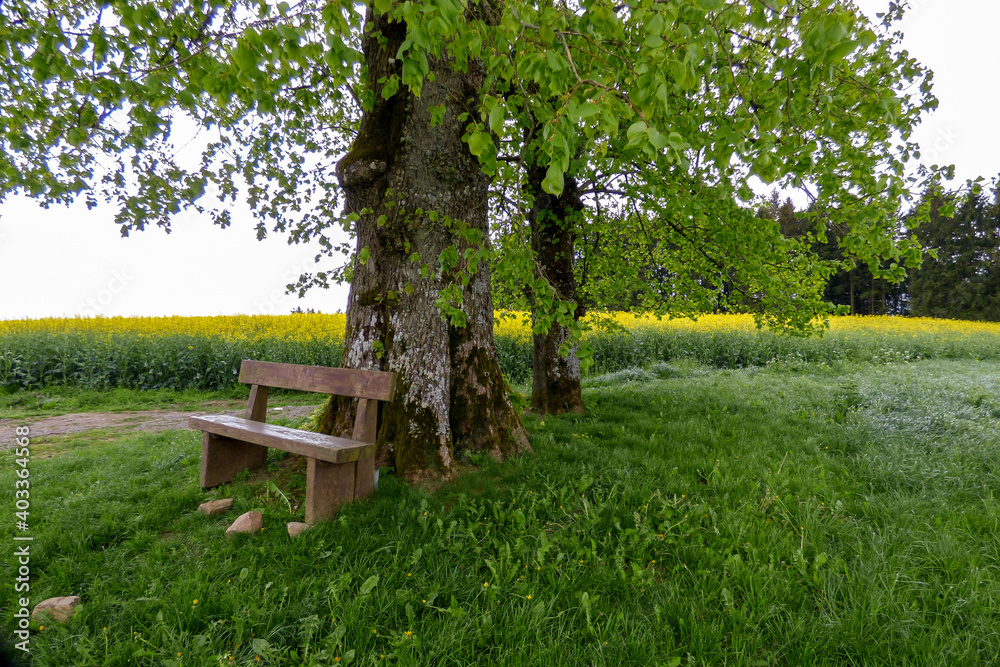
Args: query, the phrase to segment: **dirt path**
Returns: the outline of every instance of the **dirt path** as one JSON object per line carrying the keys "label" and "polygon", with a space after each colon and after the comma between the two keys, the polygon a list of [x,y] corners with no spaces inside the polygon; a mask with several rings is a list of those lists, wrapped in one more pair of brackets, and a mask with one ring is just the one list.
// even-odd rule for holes
{"label": "dirt path", "polygon": [[[49,417],[12,420],[13,419],[0,419],[0,448],[13,446],[16,427],[29,426],[31,442],[50,436],[70,434],[92,430],[117,427],[123,430],[156,431],[186,428],[188,416],[218,413],[243,416],[244,408],[211,412],[154,410],[147,411],[74,413]],[[299,417],[311,414],[317,406],[281,406],[268,408],[268,420],[283,417]]]}

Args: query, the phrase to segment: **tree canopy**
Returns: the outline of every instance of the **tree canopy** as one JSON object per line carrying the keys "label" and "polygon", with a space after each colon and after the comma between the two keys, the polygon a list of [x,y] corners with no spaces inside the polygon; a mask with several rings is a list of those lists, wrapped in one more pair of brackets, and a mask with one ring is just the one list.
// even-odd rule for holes
{"label": "tree canopy", "polygon": [[[405,85],[418,95],[429,70],[426,58],[441,54],[459,69],[480,58],[488,74],[479,100],[469,100],[467,138],[470,149],[499,182],[516,183],[526,163],[544,163],[546,192],[559,193],[566,173],[648,208],[678,242],[759,247],[774,235],[747,228],[710,228],[725,217],[709,209],[717,200],[752,199],[751,180],[811,189],[824,210],[851,221],[845,244],[895,260],[914,253],[914,246],[885,237],[882,227],[899,200],[912,192],[902,167],[918,150],[908,139],[922,112],[934,106],[929,74],[899,49],[889,30],[870,24],[850,2],[780,0],[544,3],[508,2],[471,6],[451,0],[421,3],[378,0],[368,10],[406,25],[406,35],[396,55],[402,67],[379,87],[384,97]],[[230,200],[239,192],[271,223],[305,238],[322,232],[339,207],[331,165],[348,144],[362,109],[372,104],[360,50],[366,8],[348,2],[158,2],[9,2],[0,11],[3,58],[0,93],[6,102],[0,115],[0,195],[19,191],[49,202],[106,197],[116,205],[124,229],[169,225],[169,216],[188,205],[212,207],[206,191]],[[172,132],[183,117],[205,131],[202,163],[180,165]],[[525,126],[541,128],[525,146]],[[884,22],[889,26],[902,10],[894,5]],[[217,220],[226,225],[227,208],[215,207]]]}

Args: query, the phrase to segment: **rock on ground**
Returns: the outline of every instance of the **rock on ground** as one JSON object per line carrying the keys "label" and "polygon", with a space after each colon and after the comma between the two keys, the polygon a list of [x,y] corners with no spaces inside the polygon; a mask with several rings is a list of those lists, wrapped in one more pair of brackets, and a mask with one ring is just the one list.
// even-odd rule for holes
{"label": "rock on ground", "polygon": [[201,504],[198,509],[201,513],[208,517],[220,515],[229,511],[232,508],[234,500],[230,498],[231,499],[222,499],[206,502]]}
{"label": "rock on ground", "polygon": [[263,526],[263,520],[261,512],[257,511],[249,511],[237,518],[226,531],[226,538],[231,537],[237,533],[248,533],[252,534],[260,531]]}
{"label": "rock on ground", "polygon": [[287,529],[290,537],[293,538],[312,527],[309,523],[295,522],[291,522],[287,524]]}
{"label": "rock on ground", "polygon": [[38,621],[42,621],[46,620],[46,616],[54,622],[65,623],[74,614],[75,608],[80,602],[80,596],[65,596],[50,598],[45,600],[36,605],[32,613],[32,618]]}

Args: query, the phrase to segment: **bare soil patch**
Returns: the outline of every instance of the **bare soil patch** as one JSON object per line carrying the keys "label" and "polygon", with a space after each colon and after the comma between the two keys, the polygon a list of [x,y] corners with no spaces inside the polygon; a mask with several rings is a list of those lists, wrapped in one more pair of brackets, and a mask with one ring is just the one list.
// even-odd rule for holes
{"label": "bare soil patch", "polygon": [[[243,415],[244,408],[234,410],[180,411],[157,410],[118,412],[99,412],[77,413],[31,419],[0,419],[0,449],[14,445],[16,427],[29,426],[32,443],[50,436],[70,434],[99,429],[115,429],[145,431],[158,431],[187,428],[187,418],[193,415],[219,414]],[[313,412],[317,406],[276,406],[268,409],[268,420],[281,417],[292,418],[307,416]],[[210,401],[202,407],[214,407],[222,401]]]}

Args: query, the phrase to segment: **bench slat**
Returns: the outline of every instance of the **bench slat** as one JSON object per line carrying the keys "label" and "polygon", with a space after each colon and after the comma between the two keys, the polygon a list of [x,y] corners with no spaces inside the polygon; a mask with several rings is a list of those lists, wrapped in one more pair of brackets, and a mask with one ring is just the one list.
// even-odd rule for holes
{"label": "bench slat", "polygon": [[259,422],[228,415],[189,416],[188,427],[234,439],[281,450],[332,463],[345,463],[358,460],[370,449],[374,448],[374,444]]}
{"label": "bench slat", "polygon": [[380,400],[389,402],[393,398],[395,386],[395,373],[290,364],[244,360],[241,367],[240,382],[247,384]]}

